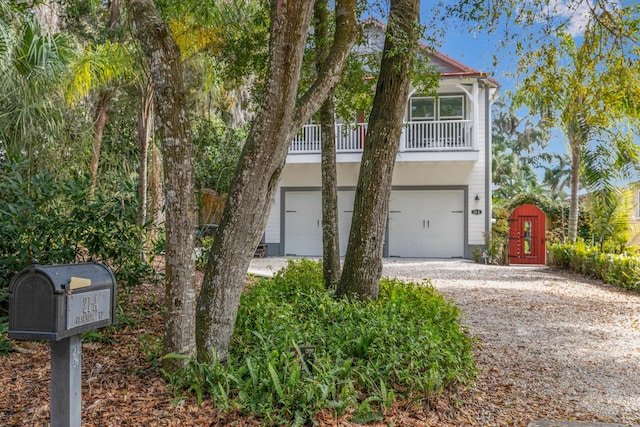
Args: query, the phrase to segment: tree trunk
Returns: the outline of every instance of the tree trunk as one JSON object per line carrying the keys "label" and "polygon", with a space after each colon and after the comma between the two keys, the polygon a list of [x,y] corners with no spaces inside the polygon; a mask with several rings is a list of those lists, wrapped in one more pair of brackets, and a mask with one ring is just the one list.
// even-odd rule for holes
{"label": "tree trunk", "polygon": [[337,174],[335,136],[334,105],[329,97],[320,109],[322,142],[321,140],[322,208],[322,223],[323,259],[323,278],[326,287],[335,289],[340,279],[340,248],[339,239],[338,206]]}
{"label": "tree trunk", "polygon": [[573,100],[567,107],[568,114],[571,118],[566,125],[566,133],[569,143],[571,154],[571,188],[570,205],[568,223],[568,240],[573,243],[577,241],[577,236],[579,217],[579,201],[580,175],[582,164],[582,150],[586,145],[588,141],[589,129],[587,122],[584,118],[584,112],[588,110],[585,104],[585,98],[583,93],[577,91],[573,96]]}
{"label": "tree trunk", "polygon": [[[100,92],[94,116],[94,144],[92,156],[90,163],[90,176],[91,180],[90,195],[92,198],[96,189],[100,155],[104,129],[108,118],[107,113],[109,102],[112,97],[112,91],[105,91]],[[119,0],[112,0],[109,5],[109,19],[107,23],[107,31],[109,40],[113,41],[115,29],[121,13],[121,4]]]}
{"label": "tree trunk", "polygon": [[357,27],[355,20],[355,0],[336,1],[337,30],[331,56],[309,90],[296,102],[302,62],[314,0],[273,0],[271,4],[271,19],[268,66],[264,91],[258,113],[246,141],[211,252],[197,306],[197,344],[199,361],[207,361],[214,357],[226,361],[247,269],[264,230],[291,139],[300,127],[320,106],[336,85],[347,55],[354,43]]}
{"label": "tree trunk", "polygon": [[163,210],[164,202],[162,182],[162,160],[160,151],[156,143],[152,140],[150,150],[148,193],[148,216],[150,219],[150,224],[147,228],[146,247],[147,254],[152,250],[153,246],[159,239],[159,231],[165,222],[164,212]]}
{"label": "tree trunk", "polygon": [[362,299],[376,299],[378,295],[378,285],[382,269],[382,254],[387,218],[393,171],[398,148],[410,85],[410,73],[418,41],[418,35],[414,25],[419,20],[419,0],[392,0],[380,71],[368,127],[367,140],[363,152],[355,198],[351,230],[341,278],[337,291],[337,296],[355,296]]}
{"label": "tree trunk", "polygon": [[91,181],[90,194],[92,198],[94,196],[97,185],[97,179],[100,155],[104,129],[107,121],[107,108],[112,95],[111,91],[102,91],[99,96],[99,97],[94,116],[94,144],[92,156],[90,162],[90,175]]}
{"label": "tree trunk", "polygon": [[571,186],[570,205],[568,223],[568,240],[573,243],[577,241],[577,236],[579,212],[579,185],[581,161],[581,149],[582,145],[575,140],[576,136],[569,134],[571,155]]}
{"label": "tree trunk", "polygon": [[138,122],[137,124],[139,148],[139,170],[138,193],[138,215],[137,222],[141,229],[145,226],[147,219],[148,162],[148,149],[151,136],[151,128],[153,125],[153,90],[149,81],[140,85],[140,108],[138,114]]}
{"label": "tree trunk", "polygon": [[[326,288],[335,289],[340,279],[340,252],[338,214],[338,200],[336,154],[335,121],[334,117],[335,109],[331,94],[320,108],[321,138],[321,171],[322,193],[322,231],[323,253],[323,277]],[[328,0],[317,0],[314,9],[314,33],[316,44],[316,66],[319,71],[329,52],[328,9]]]}
{"label": "tree trunk", "polygon": [[41,26],[44,33],[48,35],[54,35],[61,32],[61,22],[63,22],[64,9],[62,4],[57,1],[47,0],[42,2],[34,2],[32,8],[32,12],[40,23]]}
{"label": "tree trunk", "polygon": [[[164,332],[164,352],[195,356],[195,264],[193,258],[195,221],[193,163],[192,145],[188,136],[189,124],[187,119],[180,53],[167,25],[162,21],[151,0],[127,0],[127,5],[134,32],[141,45],[144,54],[149,64],[153,89],[157,134],[162,139],[166,200],[166,270]],[[168,358],[164,364],[166,369],[173,370],[184,362]]]}

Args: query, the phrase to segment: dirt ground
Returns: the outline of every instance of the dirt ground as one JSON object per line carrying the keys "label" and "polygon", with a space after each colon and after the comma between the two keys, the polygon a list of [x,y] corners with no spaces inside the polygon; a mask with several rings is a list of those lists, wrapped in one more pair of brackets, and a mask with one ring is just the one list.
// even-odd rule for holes
{"label": "dirt ground", "polygon": [[[628,293],[603,284],[543,267],[505,267],[475,264],[461,260],[449,261],[398,260],[385,261],[383,275],[416,281],[430,278],[435,286],[462,309],[464,323],[476,341],[475,350],[480,373],[476,383],[470,388],[415,402],[398,402],[376,426],[526,426],[535,419],[555,419],[612,422],[640,426],[640,383],[637,376],[640,365],[640,295]],[[190,401],[176,401],[167,389],[157,364],[157,342],[162,333],[161,307],[162,289],[146,284],[127,295],[126,304],[130,322],[117,334],[105,334],[102,340],[83,343],[83,426],[260,426],[260,420],[223,415],[206,400],[201,407]],[[48,426],[50,393],[49,343],[15,342],[17,349],[7,357],[0,358],[0,426]],[[254,259],[250,272],[265,274],[278,269],[285,261],[279,258]],[[349,414],[337,419],[329,412],[317,415],[320,426],[350,426]]]}

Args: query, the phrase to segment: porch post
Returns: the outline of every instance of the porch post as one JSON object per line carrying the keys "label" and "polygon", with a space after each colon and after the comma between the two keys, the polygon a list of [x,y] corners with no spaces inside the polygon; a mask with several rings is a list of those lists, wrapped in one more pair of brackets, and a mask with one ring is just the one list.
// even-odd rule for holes
{"label": "porch post", "polygon": [[479,100],[479,88],[478,81],[474,80],[472,87],[473,118],[472,127],[472,141],[474,150],[479,150],[478,140],[479,136],[479,130],[480,118],[479,109],[480,105]]}

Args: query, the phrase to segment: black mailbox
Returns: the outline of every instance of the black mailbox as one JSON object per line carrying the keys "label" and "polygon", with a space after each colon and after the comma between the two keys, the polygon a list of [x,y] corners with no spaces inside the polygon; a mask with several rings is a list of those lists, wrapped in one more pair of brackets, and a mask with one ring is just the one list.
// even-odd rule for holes
{"label": "black mailbox", "polygon": [[9,284],[9,338],[28,340],[41,340],[56,341],[91,330],[113,324],[115,315],[115,297],[116,289],[114,276],[109,268],[99,263],[92,262],[88,263],[45,266],[33,265],[17,274]]}

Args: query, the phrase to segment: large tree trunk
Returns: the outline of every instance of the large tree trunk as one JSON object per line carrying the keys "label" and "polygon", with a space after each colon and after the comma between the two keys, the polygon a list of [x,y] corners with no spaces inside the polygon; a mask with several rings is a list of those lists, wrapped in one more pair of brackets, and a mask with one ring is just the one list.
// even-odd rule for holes
{"label": "large tree trunk", "polygon": [[[164,328],[164,352],[195,356],[195,264],[193,258],[195,221],[193,163],[192,145],[188,136],[189,124],[187,118],[180,53],[167,25],[162,21],[151,0],[127,0],[127,5],[134,32],[141,45],[144,54],[149,64],[153,89],[157,133],[162,140],[166,199],[166,274]],[[165,369],[173,370],[182,363],[174,359],[166,359]]]}
{"label": "large tree trunk", "polygon": [[320,106],[337,83],[343,65],[354,42],[357,29],[354,0],[336,1],[337,31],[331,55],[311,88],[296,102],[302,62],[314,0],[273,0],[271,4],[271,19],[268,68],[264,92],[258,113],[246,141],[207,266],[197,307],[197,338],[198,358],[203,361],[216,357],[226,361],[247,269],[264,230],[291,139],[297,130]]}
{"label": "large tree trunk", "polygon": [[[322,193],[322,233],[323,255],[323,278],[326,288],[336,288],[340,278],[340,254],[338,212],[337,168],[336,164],[335,109],[331,94],[320,108],[321,136],[321,171]],[[328,0],[317,0],[314,9],[314,33],[316,44],[316,67],[320,70],[329,52],[329,37]]]}
{"label": "large tree trunk", "polygon": [[364,148],[355,198],[351,230],[341,278],[337,291],[337,296],[354,296],[364,299],[376,299],[378,295],[378,285],[382,269],[382,255],[393,172],[410,85],[410,71],[412,67],[414,54],[417,48],[418,36],[415,26],[419,18],[419,0],[392,0],[384,47],[382,62],[368,127],[367,142]]}

